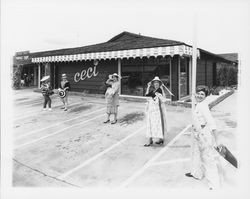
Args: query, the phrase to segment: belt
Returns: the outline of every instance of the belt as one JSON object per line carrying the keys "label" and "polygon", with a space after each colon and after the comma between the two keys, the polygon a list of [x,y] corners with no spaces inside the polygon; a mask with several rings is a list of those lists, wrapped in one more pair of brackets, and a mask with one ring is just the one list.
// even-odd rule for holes
{"label": "belt", "polygon": [[202,130],[204,128],[205,128],[206,125],[201,125]]}

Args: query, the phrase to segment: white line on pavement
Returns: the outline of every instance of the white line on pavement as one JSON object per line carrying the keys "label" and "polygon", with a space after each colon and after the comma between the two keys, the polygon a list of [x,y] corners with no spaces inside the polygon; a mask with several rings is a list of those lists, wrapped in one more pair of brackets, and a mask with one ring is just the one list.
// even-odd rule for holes
{"label": "white line on pavement", "polygon": [[36,101],[31,103],[32,102],[28,103],[30,102],[25,102],[24,104],[18,103],[20,104],[14,104],[14,106],[24,106],[24,107],[28,106],[32,106],[36,104],[42,104],[43,103],[42,98],[40,101]]}
{"label": "white line on pavement", "polygon": [[61,125],[59,124],[63,124],[70,121],[83,117],[90,115],[94,113],[102,111],[106,109],[107,108],[102,108],[97,110],[87,113],[89,114],[87,114],[81,115],[67,120],[53,124],[44,128],[39,129],[34,131],[32,131],[23,135],[21,135],[17,137],[16,136],[16,140],[17,140],[26,136],[37,133],[50,128],[56,126]]}
{"label": "white line on pavement", "polygon": [[72,128],[76,126],[78,126],[82,124],[84,124],[97,118],[102,117],[107,114],[101,114],[103,115],[99,115],[88,120],[86,120],[84,121],[71,126],[61,129],[51,134],[47,135],[35,140],[19,145],[15,147],[14,148],[14,149],[18,149],[22,147],[26,146],[30,144],[32,144],[44,139],[55,135],[65,131],[66,130]]}
{"label": "white line on pavement", "polygon": [[[31,116],[35,114],[36,113],[41,112],[41,108],[40,110],[32,111],[27,112],[22,114],[22,116],[18,116],[14,118],[15,121],[18,120],[26,118]],[[71,106],[83,103],[81,102],[76,102],[78,103],[74,103],[69,106]],[[57,106],[51,108],[56,108],[61,106],[63,105],[55,105]],[[26,116],[27,113],[31,113],[27,115]]]}
{"label": "white line on pavement", "polygon": [[152,163],[151,166],[155,166],[160,165],[169,164],[179,162],[184,162],[192,160],[189,158],[179,158],[181,159],[176,159],[164,161],[156,162]]}
{"label": "white line on pavement", "polygon": [[168,148],[170,146],[183,134],[184,134],[184,133],[187,129],[191,127],[190,123],[189,125],[188,125],[178,134],[163,148],[154,156],[140,169],[131,176],[124,181],[120,186],[122,188],[126,187],[127,186],[133,181],[149,167],[151,166],[153,162],[163,154]]}
{"label": "white line on pavement", "polygon": [[65,178],[76,171],[80,169],[89,164],[101,156],[105,154],[114,148],[120,145],[124,142],[138,133],[144,129],[145,129],[145,127],[141,127],[141,128],[119,141],[115,144],[101,152],[89,159],[84,162],[78,166],[72,169],[67,172],[62,174],[59,176],[58,177],[59,179],[63,179]]}

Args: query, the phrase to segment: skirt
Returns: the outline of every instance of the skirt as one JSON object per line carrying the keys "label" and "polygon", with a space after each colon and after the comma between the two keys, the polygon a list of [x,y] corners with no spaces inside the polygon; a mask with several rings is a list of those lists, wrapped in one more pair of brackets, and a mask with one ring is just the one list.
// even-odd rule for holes
{"label": "skirt", "polygon": [[117,114],[118,110],[118,106],[107,106],[107,114]]}

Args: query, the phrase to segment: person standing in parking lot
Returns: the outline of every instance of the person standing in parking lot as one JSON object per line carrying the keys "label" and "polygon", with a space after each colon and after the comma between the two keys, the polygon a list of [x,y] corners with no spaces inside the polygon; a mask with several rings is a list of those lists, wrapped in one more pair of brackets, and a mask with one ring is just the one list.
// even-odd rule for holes
{"label": "person standing in parking lot", "polygon": [[51,76],[44,76],[41,80],[42,84],[41,85],[41,91],[44,98],[43,109],[44,110],[46,110],[46,107],[48,103],[49,111],[53,110],[51,108],[51,102],[52,104],[50,96],[51,95],[54,93],[52,89],[49,81],[50,77]]}
{"label": "person standing in parking lot", "polygon": [[67,79],[67,78],[66,74],[62,74],[62,80],[60,84],[59,88],[65,92],[65,96],[63,97],[61,97],[61,101],[62,101],[64,106],[61,108],[64,109],[64,111],[67,111],[68,107],[68,95],[70,88],[70,83]]}
{"label": "person standing in parking lot", "polygon": [[107,79],[106,83],[109,87],[106,92],[105,95],[107,106],[107,117],[106,121],[103,122],[106,123],[110,122],[110,115],[114,114],[114,118],[112,122],[111,120],[111,124],[113,124],[117,123],[117,118],[119,102],[119,90],[120,86],[119,79],[120,78],[118,74],[117,73],[113,73],[115,74],[110,75],[108,81]]}

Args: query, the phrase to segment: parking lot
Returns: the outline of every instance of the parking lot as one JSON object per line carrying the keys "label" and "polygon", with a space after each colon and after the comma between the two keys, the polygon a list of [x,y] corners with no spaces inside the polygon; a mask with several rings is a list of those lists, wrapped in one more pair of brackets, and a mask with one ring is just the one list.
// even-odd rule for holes
{"label": "parking lot", "polygon": [[[15,91],[13,126],[14,149],[13,166],[13,186],[57,187],[61,186],[74,187],[145,187],[149,186],[173,188],[184,187],[189,188],[206,187],[205,182],[187,178],[184,174],[189,171],[191,153],[190,148],[190,141],[189,126],[191,122],[191,109],[177,106],[167,106],[169,131],[166,136],[164,146],[155,146],[147,148],[143,146],[146,141],[145,134],[145,117],[144,113],[145,103],[141,102],[132,102],[121,100],[119,110],[118,123],[114,125],[102,123],[105,119],[105,99],[97,97],[69,96],[70,105],[68,111],[61,110],[62,103],[56,94],[52,98],[52,111],[42,111],[42,95],[29,89]],[[236,100],[236,92],[211,110],[216,120],[221,138],[231,151],[236,152],[235,135],[237,126],[235,108],[227,106]],[[236,170],[226,162],[222,160],[224,182],[224,186],[234,186]]]}

